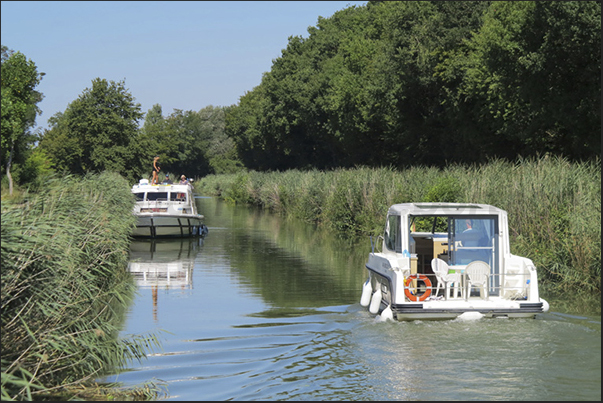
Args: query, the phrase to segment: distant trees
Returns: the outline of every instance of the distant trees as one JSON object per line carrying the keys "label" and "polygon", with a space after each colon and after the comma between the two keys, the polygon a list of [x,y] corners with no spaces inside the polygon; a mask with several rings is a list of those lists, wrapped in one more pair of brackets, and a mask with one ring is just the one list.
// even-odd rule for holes
{"label": "distant trees", "polygon": [[35,117],[41,113],[37,105],[43,99],[43,95],[35,89],[40,82],[44,74],[38,72],[35,63],[20,52],[12,51],[2,44],[1,49],[1,163],[2,169],[7,176],[9,184],[9,193],[13,194],[13,179],[11,173],[11,169],[15,163],[24,163],[31,152],[31,148],[37,137],[29,131],[35,124]]}
{"label": "distant trees", "polygon": [[137,149],[138,121],[144,116],[138,103],[135,103],[134,98],[127,90],[124,82],[116,82],[98,78],[92,80],[92,88],[88,88],[75,100],[70,103],[64,113],[56,113],[49,121],[51,128],[47,130],[40,142],[40,148],[46,151],[57,169],[77,174],[84,174],[88,172],[101,172],[105,170],[117,172],[130,179],[134,179],[133,168],[139,167],[139,161],[134,159],[139,153]]}
{"label": "distant trees", "polygon": [[159,155],[163,171],[177,175],[184,174],[189,177],[202,176],[211,173],[230,173],[243,168],[238,158],[233,141],[224,133],[225,108],[209,106],[197,111],[184,111],[176,109],[171,115],[163,117],[161,104],[155,104],[147,113],[141,128],[139,124],[144,115],[123,82],[115,82],[97,78],[92,81],[92,88],[88,88],[62,112],[57,113],[49,119],[50,127],[44,134],[38,148],[46,154],[57,170],[78,174],[108,170],[120,173],[131,181],[150,176],[154,156]]}
{"label": "distant trees", "polygon": [[443,165],[450,162],[479,163],[494,157],[513,158],[548,152],[574,159],[595,158],[600,155],[600,52],[601,2],[543,2],[435,1],[385,2],[369,1],[366,6],[345,8],[329,18],[319,18],[317,26],[309,28],[309,38],[291,37],[286,48],[257,86],[226,112],[226,132],[235,142],[240,157],[247,168],[261,170],[315,167],[320,168],[393,165],[399,167],[414,165]]}
{"label": "distant trees", "polygon": [[[404,167],[421,165],[442,166],[451,163],[482,163],[494,157],[512,159],[550,153],[577,160],[599,158],[601,150],[601,2],[591,1],[519,1],[416,1],[394,2],[369,1],[365,6],[351,6],[325,18],[319,17],[317,26],[308,28],[309,38],[290,37],[286,48],[255,88],[243,95],[237,104],[226,107],[208,106],[198,111],[176,109],[165,117],[160,104],[153,105],[140,128],[143,113],[123,82],[114,83],[99,78],[62,112],[55,114],[29,161],[39,165],[49,158],[57,169],[79,174],[91,171],[114,170],[132,180],[150,175],[153,156],[160,155],[163,171],[195,177],[241,170],[327,169],[362,165]],[[32,62],[17,54],[10,57],[3,46],[2,67],[2,162],[22,156],[34,138],[26,134],[38,110],[35,106],[42,96],[34,90],[41,77]],[[20,74],[8,81],[9,70]]]}
{"label": "distant trees", "polygon": [[162,170],[179,175],[184,174],[188,177],[202,176],[212,173],[231,173],[243,168],[237,156],[233,141],[227,137],[224,130],[225,114],[225,108],[210,105],[198,111],[185,111],[176,109],[168,117],[163,117],[161,106],[157,104],[148,111],[145,122],[140,134],[140,142],[145,145],[148,170],[150,172],[152,158],[156,155],[161,156]]}
{"label": "distant trees", "polygon": [[601,153],[601,68],[601,3],[593,1],[579,2],[532,2],[493,2],[483,15],[483,23],[468,44],[468,55],[462,60],[463,81],[458,88],[456,100],[465,99],[459,109],[468,112],[474,121],[481,122],[482,132],[489,135],[488,154],[499,154],[505,157],[513,157],[518,154],[528,155],[549,152],[577,159],[591,158]]}

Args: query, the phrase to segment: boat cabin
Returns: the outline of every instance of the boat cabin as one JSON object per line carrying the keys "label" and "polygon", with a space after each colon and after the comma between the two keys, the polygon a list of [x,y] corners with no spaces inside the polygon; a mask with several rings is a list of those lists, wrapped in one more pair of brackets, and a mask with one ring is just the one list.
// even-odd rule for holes
{"label": "boat cabin", "polygon": [[141,179],[138,184],[133,185],[131,190],[136,199],[133,212],[137,219],[136,227],[133,232],[133,237],[148,237],[152,238],[163,237],[184,237],[200,235],[204,236],[208,231],[203,221],[203,215],[198,214],[191,184],[183,184],[149,185],[147,179]]}
{"label": "boat cabin", "polygon": [[[543,304],[538,295],[538,283],[535,266],[530,259],[511,254],[510,249],[507,212],[491,205],[467,203],[405,203],[392,205],[388,211],[383,234],[372,248],[366,267],[370,276],[365,286],[371,292],[363,290],[363,305],[368,305],[368,299],[380,301],[373,306],[374,313],[388,307],[395,311],[406,311],[413,304],[424,313],[434,314],[438,309],[442,317],[450,317],[466,311],[499,309],[508,314],[530,313],[530,309],[541,312]],[[508,301],[524,301],[523,305],[512,304]],[[444,306],[437,301],[453,301]],[[454,286],[454,295],[449,287]]]}
{"label": "boat cabin", "polygon": [[136,199],[135,214],[148,213],[164,213],[197,214],[196,207],[190,185],[184,185],[174,184],[150,186],[147,180],[143,179],[140,183],[133,186],[132,191]]}
{"label": "boat cabin", "polygon": [[[400,205],[395,205],[389,210],[384,233],[384,252],[392,252],[410,256],[411,274],[417,273],[435,277],[431,265],[432,259],[439,258],[452,266],[465,266],[475,260],[485,261],[491,267],[492,295],[498,294],[500,288],[501,256],[509,252],[509,245],[506,233],[506,213],[499,209],[472,204],[462,205],[452,205],[442,204],[438,205],[417,203],[413,205],[413,211],[406,210]],[[500,224],[501,219],[505,224]]]}

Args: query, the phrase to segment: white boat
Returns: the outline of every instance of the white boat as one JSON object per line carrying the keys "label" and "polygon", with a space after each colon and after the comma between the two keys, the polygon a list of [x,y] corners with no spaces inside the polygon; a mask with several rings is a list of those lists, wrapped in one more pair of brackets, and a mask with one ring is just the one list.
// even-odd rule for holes
{"label": "white boat", "polygon": [[207,234],[208,230],[204,223],[204,216],[197,213],[192,184],[175,184],[149,185],[148,179],[142,179],[130,189],[136,197],[136,201],[133,214],[137,216],[137,223],[132,235],[136,237],[156,238],[165,237],[178,237],[203,236]]}
{"label": "white boat", "polygon": [[377,238],[377,252],[373,244],[366,265],[369,276],[364,284],[360,303],[373,314],[396,320],[424,320],[453,319],[459,317],[492,317],[529,318],[549,310],[549,304],[539,296],[537,269],[531,259],[511,254],[510,247],[507,212],[491,205],[452,203],[405,203],[392,205],[388,211],[385,224],[384,235]]}

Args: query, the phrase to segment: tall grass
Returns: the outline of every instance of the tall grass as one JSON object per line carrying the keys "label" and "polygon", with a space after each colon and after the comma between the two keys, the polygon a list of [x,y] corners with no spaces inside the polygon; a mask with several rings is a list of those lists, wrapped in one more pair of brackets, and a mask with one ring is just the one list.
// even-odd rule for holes
{"label": "tall grass", "polygon": [[512,252],[531,258],[541,270],[543,285],[552,291],[564,292],[577,290],[600,295],[601,247],[601,160],[586,162],[570,162],[562,158],[545,156],[540,158],[521,159],[514,163],[501,160],[492,160],[488,164],[477,166],[451,165],[444,169],[416,167],[400,171],[390,168],[360,168],[323,172],[317,171],[253,172],[225,175],[209,175],[196,182],[197,191],[233,202],[254,204],[278,213],[317,223],[346,235],[381,235],[387,208],[394,203],[429,201],[465,202],[491,204],[508,211]]}
{"label": "tall grass", "polygon": [[1,255],[2,286],[1,290],[2,400],[29,400],[63,391],[67,386],[82,385],[100,375],[107,369],[122,368],[128,360],[144,358],[146,350],[157,345],[155,336],[119,340],[118,335],[123,317],[136,289],[131,275],[126,271],[131,230],[136,223],[132,214],[133,200],[127,181],[117,174],[105,173],[84,178],[68,177],[51,179],[41,186],[36,193],[25,193],[19,200],[2,200]]}

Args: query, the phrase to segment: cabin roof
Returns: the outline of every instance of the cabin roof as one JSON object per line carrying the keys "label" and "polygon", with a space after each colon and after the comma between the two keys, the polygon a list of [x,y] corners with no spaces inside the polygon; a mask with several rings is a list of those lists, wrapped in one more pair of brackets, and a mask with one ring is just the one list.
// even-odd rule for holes
{"label": "cabin roof", "polygon": [[143,184],[134,184],[131,189],[133,193],[148,192],[168,192],[166,191],[179,192],[184,193],[190,191],[191,189],[189,185],[179,184],[153,185]]}
{"label": "cabin roof", "polygon": [[390,207],[388,212],[389,214],[406,215],[485,215],[499,215],[505,212],[504,210],[487,204],[467,203],[403,203],[399,204],[395,204]]}

